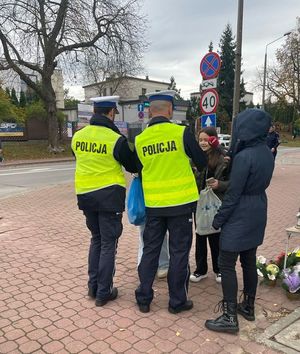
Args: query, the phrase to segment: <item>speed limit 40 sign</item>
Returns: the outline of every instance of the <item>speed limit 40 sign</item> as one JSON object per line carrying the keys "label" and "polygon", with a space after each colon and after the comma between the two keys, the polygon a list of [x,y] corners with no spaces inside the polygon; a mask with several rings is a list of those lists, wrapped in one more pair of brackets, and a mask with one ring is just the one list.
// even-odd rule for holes
{"label": "speed limit 40 sign", "polygon": [[209,89],[204,91],[200,100],[200,108],[203,113],[206,114],[212,113],[216,111],[218,104],[219,100],[219,96],[216,90],[214,89]]}

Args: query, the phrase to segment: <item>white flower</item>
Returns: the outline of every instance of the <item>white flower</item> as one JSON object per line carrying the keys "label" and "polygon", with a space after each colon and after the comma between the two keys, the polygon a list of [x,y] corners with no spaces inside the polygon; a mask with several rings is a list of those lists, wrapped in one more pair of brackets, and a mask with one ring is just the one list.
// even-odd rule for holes
{"label": "white flower", "polygon": [[275,275],[271,274],[268,274],[269,281],[270,280],[275,280],[276,279]]}
{"label": "white flower", "polygon": [[262,272],[258,269],[257,270],[257,274],[262,277],[264,276]]}
{"label": "white flower", "polygon": [[298,262],[293,268],[294,271],[299,272],[300,272],[300,262]]}
{"label": "white flower", "polygon": [[262,256],[258,256],[257,259],[260,264],[266,264],[266,258]]}

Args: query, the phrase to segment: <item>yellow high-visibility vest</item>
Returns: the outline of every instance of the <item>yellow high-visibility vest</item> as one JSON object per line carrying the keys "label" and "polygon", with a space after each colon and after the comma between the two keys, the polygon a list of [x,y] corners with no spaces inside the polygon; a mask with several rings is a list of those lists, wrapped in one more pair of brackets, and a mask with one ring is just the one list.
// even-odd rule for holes
{"label": "yellow high-visibility vest", "polygon": [[125,187],[126,183],[124,173],[121,164],[114,158],[113,153],[114,148],[117,141],[120,137],[120,135],[107,127],[92,125],[85,127],[74,134],[71,146],[76,158],[75,184],[76,194],[82,194],[107,187],[113,185],[119,185]]}
{"label": "yellow high-visibility vest", "polygon": [[167,123],[159,123],[148,127],[139,135],[135,138],[135,145],[138,156],[143,166],[142,173],[142,180],[145,202],[146,207],[168,207],[182,205],[199,200],[199,196],[196,183],[195,178],[190,165],[189,158],[185,152],[183,138],[185,127],[166,122]]}

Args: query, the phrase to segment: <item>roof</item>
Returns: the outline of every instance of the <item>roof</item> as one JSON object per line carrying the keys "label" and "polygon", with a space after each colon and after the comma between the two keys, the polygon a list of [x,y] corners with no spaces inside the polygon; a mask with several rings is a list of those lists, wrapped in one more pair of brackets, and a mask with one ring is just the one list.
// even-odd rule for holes
{"label": "roof", "polygon": [[83,86],[82,86],[83,88],[95,86],[101,84],[110,82],[115,81],[120,79],[124,80],[128,79],[129,80],[135,80],[145,82],[149,82],[159,84],[170,85],[170,82],[166,82],[153,80],[147,79],[148,78],[144,79],[135,77],[127,76],[123,76],[125,77],[117,78],[109,78],[101,82],[99,82]]}

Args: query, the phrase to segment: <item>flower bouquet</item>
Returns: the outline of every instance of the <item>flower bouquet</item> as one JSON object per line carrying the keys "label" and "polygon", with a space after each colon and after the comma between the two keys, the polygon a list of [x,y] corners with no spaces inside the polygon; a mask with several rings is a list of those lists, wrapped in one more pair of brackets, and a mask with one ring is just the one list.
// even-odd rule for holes
{"label": "flower bouquet", "polygon": [[282,270],[282,287],[286,290],[286,294],[288,298],[293,299],[299,299],[300,301],[300,251],[299,249],[295,249],[294,251],[288,254],[287,259],[286,268]]}
{"label": "flower bouquet", "polygon": [[280,269],[277,264],[273,261],[267,262],[266,258],[262,256],[258,256],[256,262],[257,272],[259,276],[263,277],[263,281],[262,282],[266,284],[271,286],[275,286],[276,285],[276,281],[279,276],[280,272]]}

